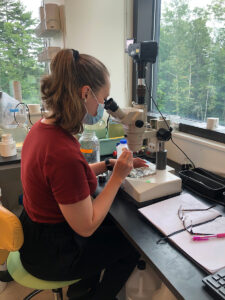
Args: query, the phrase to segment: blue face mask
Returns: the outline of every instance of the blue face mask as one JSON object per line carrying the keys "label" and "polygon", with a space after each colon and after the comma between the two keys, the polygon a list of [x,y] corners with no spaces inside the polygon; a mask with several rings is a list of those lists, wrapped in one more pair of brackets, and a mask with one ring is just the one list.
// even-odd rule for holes
{"label": "blue face mask", "polygon": [[91,125],[96,124],[103,116],[104,111],[104,107],[103,104],[99,104],[97,110],[97,115],[95,116],[93,116],[88,113],[85,116],[83,122],[84,124]]}

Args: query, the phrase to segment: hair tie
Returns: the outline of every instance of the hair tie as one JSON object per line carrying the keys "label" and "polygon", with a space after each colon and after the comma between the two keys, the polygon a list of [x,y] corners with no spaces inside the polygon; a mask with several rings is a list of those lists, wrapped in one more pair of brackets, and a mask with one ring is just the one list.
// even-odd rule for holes
{"label": "hair tie", "polygon": [[79,58],[79,51],[72,49],[74,59],[76,62]]}

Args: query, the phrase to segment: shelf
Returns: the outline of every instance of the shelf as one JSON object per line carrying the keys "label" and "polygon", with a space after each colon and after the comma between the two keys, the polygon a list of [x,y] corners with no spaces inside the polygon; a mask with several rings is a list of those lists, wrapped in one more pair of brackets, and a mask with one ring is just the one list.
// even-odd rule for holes
{"label": "shelf", "polygon": [[56,4],[52,3],[48,3],[43,6],[45,7],[40,7],[40,23],[35,30],[35,32],[38,37],[49,38],[60,32],[61,32],[60,10],[60,7]]}
{"label": "shelf", "polygon": [[43,22],[39,24],[35,30],[35,34],[39,37],[48,38],[52,37],[60,32],[61,32],[60,27],[58,26],[51,26],[47,27],[45,26],[45,22]]}
{"label": "shelf", "polygon": [[44,62],[49,61],[59,52],[61,48],[59,47],[46,47],[48,48],[44,48],[42,52],[38,54],[38,61],[40,62]]}

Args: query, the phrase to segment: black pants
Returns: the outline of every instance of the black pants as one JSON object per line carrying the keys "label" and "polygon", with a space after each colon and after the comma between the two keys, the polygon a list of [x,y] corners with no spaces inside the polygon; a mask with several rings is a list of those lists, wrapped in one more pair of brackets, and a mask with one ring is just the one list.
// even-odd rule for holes
{"label": "black pants", "polygon": [[21,215],[20,219],[24,230],[24,244],[20,251],[22,264],[28,272],[39,278],[47,280],[71,280],[79,278],[85,279],[96,276],[105,268],[104,276],[95,293],[92,300],[109,300],[114,299],[117,294],[125,283],[137,263],[139,257],[138,253],[117,228],[107,215],[105,220],[92,236],[86,238],[80,236],[73,231],[66,222],[55,224],[46,224],[33,222],[24,210]]}

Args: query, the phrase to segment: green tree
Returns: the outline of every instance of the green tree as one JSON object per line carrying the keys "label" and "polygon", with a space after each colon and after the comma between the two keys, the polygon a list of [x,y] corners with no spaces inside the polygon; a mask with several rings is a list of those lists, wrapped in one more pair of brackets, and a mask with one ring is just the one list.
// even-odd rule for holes
{"label": "green tree", "polygon": [[40,78],[44,71],[44,68],[42,64],[38,63],[37,56],[44,43],[34,35],[34,28],[38,21],[32,18],[31,12],[26,12],[22,3],[18,0],[0,0],[0,89],[9,94],[10,94],[10,81],[19,81],[21,84],[23,100],[28,103],[37,102],[40,98],[39,86]]}
{"label": "green tree", "polygon": [[214,32],[213,36],[214,42],[214,46],[213,50],[214,54],[213,77],[214,92],[217,100],[215,104],[215,115],[221,118],[221,120],[225,121],[225,81],[225,74],[224,70],[225,60],[225,2],[222,0],[214,0],[208,8],[213,18],[217,25],[214,28]]}
{"label": "green tree", "polygon": [[[225,109],[224,103],[225,95],[225,90],[224,86],[225,78],[224,70],[225,60],[225,28],[224,24],[225,16],[225,5],[223,0],[214,0],[206,8],[197,8],[191,9],[188,0],[173,0],[163,7],[161,22],[159,52],[159,69],[157,99],[160,107],[166,113],[179,115],[183,117],[205,121],[208,116],[217,116],[224,121]],[[162,3],[167,3],[166,0]]]}

